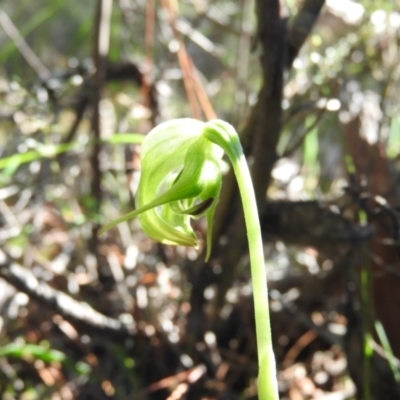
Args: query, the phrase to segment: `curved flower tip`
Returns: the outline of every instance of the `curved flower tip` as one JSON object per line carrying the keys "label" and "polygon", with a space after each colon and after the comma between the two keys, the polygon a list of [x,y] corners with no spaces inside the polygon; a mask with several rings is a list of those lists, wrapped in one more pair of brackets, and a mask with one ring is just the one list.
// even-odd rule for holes
{"label": "curved flower tip", "polygon": [[101,233],[119,223],[137,216],[144,231],[151,238],[162,243],[176,245],[197,246],[198,241],[190,223],[191,218],[198,218],[205,215],[207,220],[207,250],[206,259],[210,257],[212,236],[212,223],[221,187],[222,178],[220,166],[223,150],[204,136],[205,123],[191,119],[178,119],[161,124],[152,130],[143,141],[141,152],[141,159],[142,169],[136,199],[138,208],[104,227]]}

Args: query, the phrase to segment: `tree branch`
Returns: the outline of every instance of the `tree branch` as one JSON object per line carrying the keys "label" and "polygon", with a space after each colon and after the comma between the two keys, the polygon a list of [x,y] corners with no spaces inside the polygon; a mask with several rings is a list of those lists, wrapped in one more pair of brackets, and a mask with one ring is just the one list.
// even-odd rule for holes
{"label": "tree branch", "polygon": [[63,316],[65,319],[81,328],[86,332],[101,334],[109,337],[118,338],[132,337],[134,332],[132,328],[116,319],[105,316],[94,309],[87,303],[75,300],[70,296],[51,287],[48,284],[37,279],[35,275],[28,269],[16,263],[11,262],[5,254],[0,251],[0,276],[17,289],[39,302],[46,307]]}
{"label": "tree branch", "polygon": [[[101,184],[101,176],[100,159],[99,159],[101,147],[101,125],[100,106],[102,91],[106,77],[107,59],[109,48],[109,42],[112,4],[112,0],[98,0],[96,14],[95,23],[94,56],[95,69],[93,92],[93,113],[92,117],[93,143],[93,148],[91,158],[92,174],[91,195],[94,199],[95,205],[93,211],[98,216],[102,197]],[[89,242],[89,249],[94,255],[97,251],[99,223],[94,223],[92,230],[92,236]]]}
{"label": "tree branch", "polygon": [[288,32],[288,53],[286,62],[286,66],[289,70],[293,63],[305,41],[312,30],[320,14],[322,8],[325,3],[325,0],[305,0],[300,10],[295,17],[290,25]]}
{"label": "tree branch", "polygon": [[40,78],[44,81],[50,77],[50,72],[47,68],[36,55],[20,33],[17,28],[9,17],[4,10],[0,6],[0,24],[8,36],[13,42],[16,47],[27,62]]}

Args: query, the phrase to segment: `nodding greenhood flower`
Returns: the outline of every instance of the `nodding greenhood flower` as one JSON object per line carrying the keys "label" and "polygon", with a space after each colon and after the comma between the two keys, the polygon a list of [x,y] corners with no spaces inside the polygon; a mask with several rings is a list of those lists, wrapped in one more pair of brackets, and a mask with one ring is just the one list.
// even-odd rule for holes
{"label": "nodding greenhood flower", "polygon": [[259,366],[259,400],[278,400],[279,396],[276,378],[276,369],[271,337],[266,274],[264,266],[264,253],[256,201],[250,173],[243,152],[238,135],[232,126],[222,120],[213,120],[205,123],[191,119],[177,119],[162,124],[153,129],[143,140],[141,152],[142,170],[136,198],[137,202],[137,209],[105,226],[100,233],[122,222],[137,216],[143,229],[148,236],[160,242],[174,245],[197,246],[198,240],[190,224],[190,220],[205,215],[207,220],[207,250],[206,259],[210,257],[211,245],[212,223],[221,187],[222,177],[220,167],[221,159],[225,151],[232,164],[243,205],[249,249],[253,285],[257,343]]}
{"label": "nodding greenhood flower", "polygon": [[144,231],[150,238],[165,244],[192,246],[197,247],[198,239],[190,224],[190,218],[198,218],[205,215],[207,222],[207,249],[206,260],[211,253],[212,223],[221,187],[222,178],[220,165],[223,154],[222,148],[207,139],[203,133],[207,123],[191,119],[178,119],[161,124],[152,130],[144,139],[141,149],[141,175],[137,192],[136,201],[137,209],[103,227],[101,233],[119,223],[137,216]]}

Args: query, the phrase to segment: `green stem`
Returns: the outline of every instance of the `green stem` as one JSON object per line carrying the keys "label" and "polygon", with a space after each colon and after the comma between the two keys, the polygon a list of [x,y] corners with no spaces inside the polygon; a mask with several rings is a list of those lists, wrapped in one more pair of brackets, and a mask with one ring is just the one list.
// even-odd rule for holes
{"label": "green stem", "polygon": [[255,314],[256,334],[259,369],[259,400],[279,400],[278,387],[277,383],[275,357],[273,351],[269,310],[269,304],[263,245],[255,195],[250,172],[237,134],[233,127],[222,121],[210,121],[210,128],[205,129],[204,133],[207,138],[222,147],[230,159],[232,163],[238,184],[243,206],[247,233],[248,237],[252,279]]}
{"label": "green stem", "polygon": [[255,312],[256,333],[259,363],[259,400],[272,400],[279,399],[276,376],[275,358],[272,345],[271,328],[269,310],[269,304],[263,245],[259,220],[253,185],[246,160],[243,155],[239,160],[231,160],[238,183],[243,205],[247,233],[248,237],[251,269]]}

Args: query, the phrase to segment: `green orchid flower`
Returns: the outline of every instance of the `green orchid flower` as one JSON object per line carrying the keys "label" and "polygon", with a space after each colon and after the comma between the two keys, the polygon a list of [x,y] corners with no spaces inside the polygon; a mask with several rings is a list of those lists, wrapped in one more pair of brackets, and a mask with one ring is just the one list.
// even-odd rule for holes
{"label": "green orchid flower", "polygon": [[207,249],[206,260],[211,253],[212,223],[221,187],[222,178],[220,164],[224,151],[217,145],[206,139],[203,135],[204,123],[196,120],[188,119],[180,119],[164,123],[156,127],[147,135],[142,144],[141,153],[142,170],[136,197],[137,209],[110,223],[102,229],[101,233],[122,222],[138,216],[140,224],[147,235],[154,240],[166,244],[198,247],[198,239],[190,224],[190,218],[199,218],[205,214],[207,221]]}
{"label": "green orchid flower", "polygon": [[108,224],[101,230],[100,234],[121,222],[137,217],[145,233],[151,238],[162,243],[174,245],[198,246],[198,239],[190,224],[191,219],[205,216],[207,221],[206,260],[211,255],[212,223],[220,192],[222,179],[221,166],[222,157],[225,152],[232,163],[242,200],[248,238],[255,307],[256,333],[259,364],[259,400],[279,400],[274,357],[271,337],[266,275],[264,264],[263,246],[256,202],[251,177],[238,135],[231,125],[221,120],[213,120],[205,123],[194,119],[176,119],[159,125],[148,134],[143,141],[141,151],[141,175],[136,197],[137,209]]}

